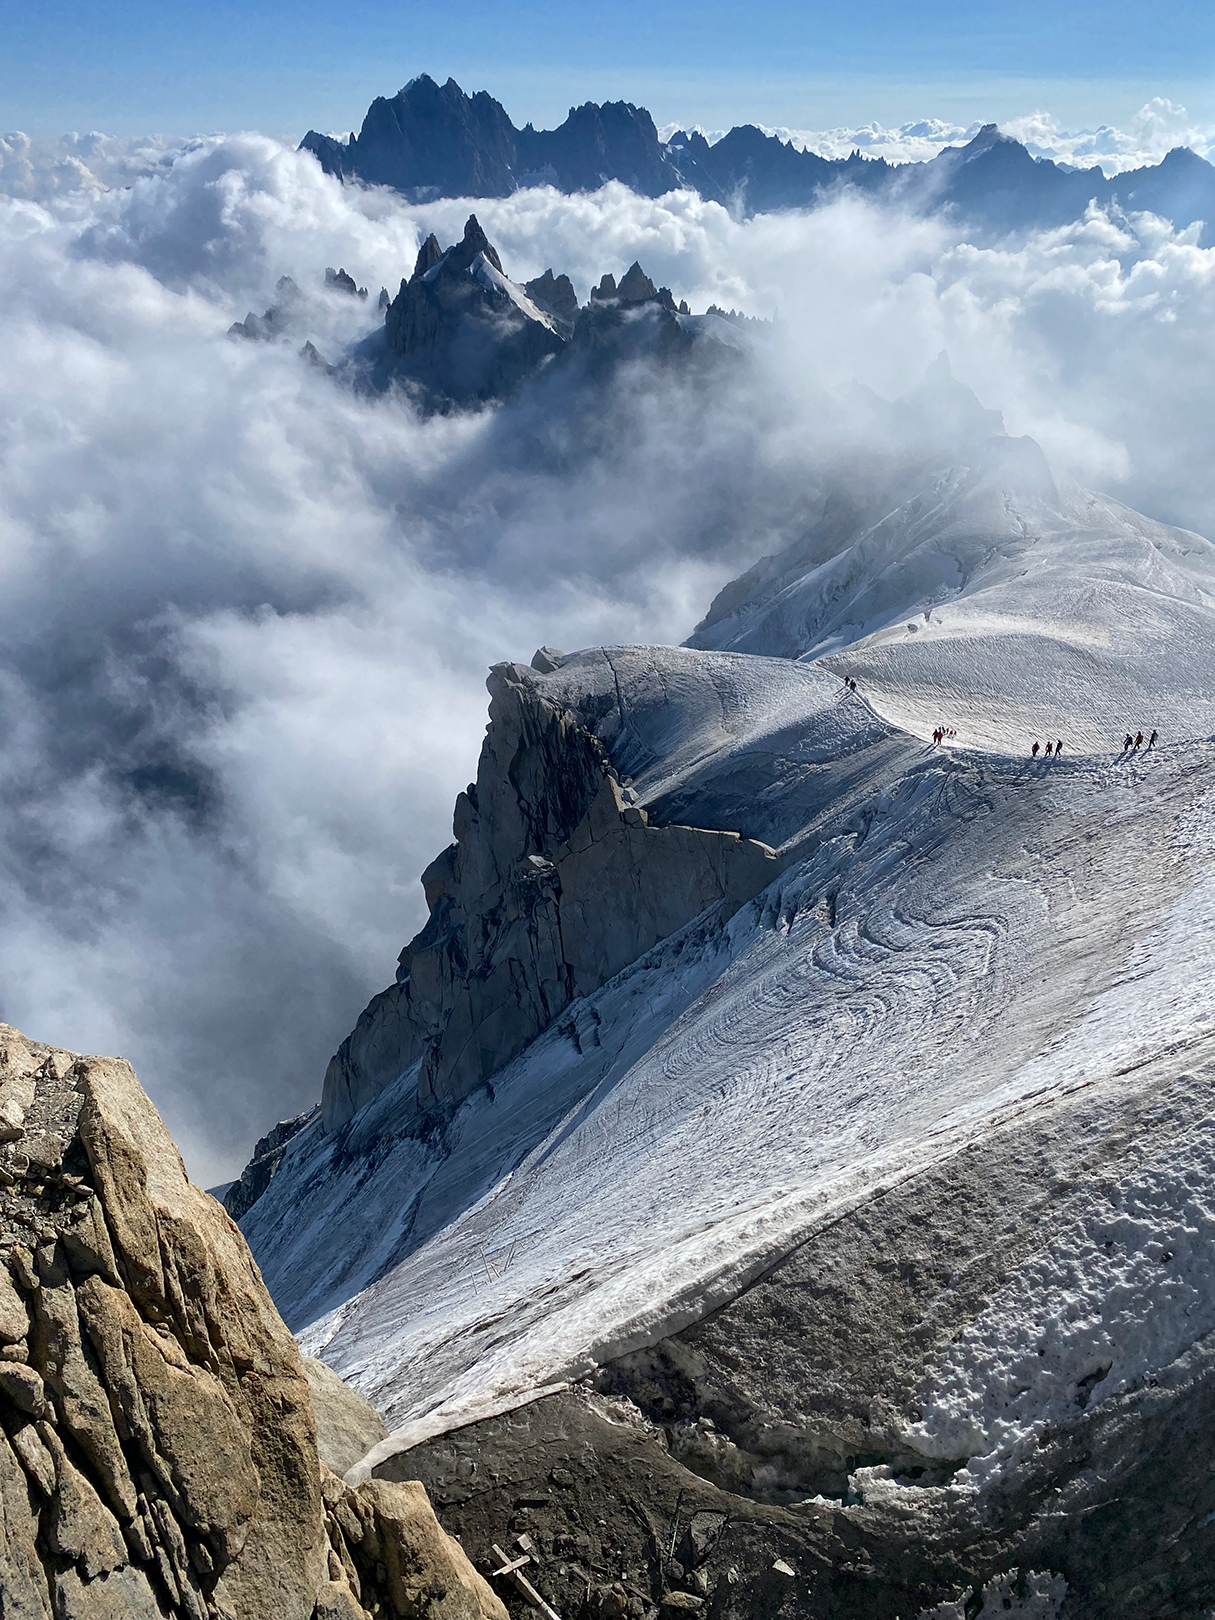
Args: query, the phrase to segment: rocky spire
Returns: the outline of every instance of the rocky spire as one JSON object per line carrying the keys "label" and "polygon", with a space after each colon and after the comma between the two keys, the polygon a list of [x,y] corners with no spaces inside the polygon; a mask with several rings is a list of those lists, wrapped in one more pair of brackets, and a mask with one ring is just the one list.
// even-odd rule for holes
{"label": "rocky spire", "polygon": [[464,269],[471,265],[478,253],[483,254],[488,261],[500,273],[504,273],[499,255],[485,234],[474,213],[467,220],[462,241],[452,250],[449,261],[453,267]]}
{"label": "rocky spire", "polygon": [[435,235],[431,233],[427,237],[419,250],[411,279],[416,281],[420,279],[442,259],[443,251]]}
{"label": "rocky spire", "polygon": [[641,303],[657,296],[657,288],[641,268],[638,262],[634,261],[619,284],[615,295],[624,303]]}

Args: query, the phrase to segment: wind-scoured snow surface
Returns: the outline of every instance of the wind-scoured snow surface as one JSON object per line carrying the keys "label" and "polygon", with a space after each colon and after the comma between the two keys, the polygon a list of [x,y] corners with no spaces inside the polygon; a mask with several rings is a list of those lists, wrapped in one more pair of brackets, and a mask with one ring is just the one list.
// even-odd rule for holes
{"label": "wind-scoured snow surface", "polygon": [[[1118,1084],[1132,1095],[1138,1070],[1215,1034],[1215,988],[1206,966],[1205,921],[1215,894],[1215,615],[1208,545],[1076,491],[1061,496],[1035,448],[1002,441],[971,477],[946,476],[930,509],[921,491],[869,535],[864,582],[851,575],[854,597],[922,623],[925,601],[971,602],[944,637],[947,679],[896,640],[881,675],[853,692],[839,677],[889,646],[869,612],[831,616],[814,575],[780,600],[822,633],[827,662],[718,651],[606,647],[569,658],[542,687],[598,731],[656,819],[735,829],[782,846],[791,865],[722,931],[707,913],[573,1009],[449,1120],[401,1131],[411,1074],[332,1139],[309,1127],[244,1225],[276,1300],[303,1342],[367,1392],[398,1431],[396,1445],[501,1408],[693,1321],[850,1204],[1081,1088]],[[1205,1148],[1181,1144],[1114,1208],[1084,1208],[1049,1253],[954,1346],[925,1394],[918,1444],[928,1455],[1006,1454],[1084,1376],[1101,1338],[1078,1325],[1026,1383],[1015,1323],[1108,1316],[1107,1389],[1132,1383],[1207,1332],[1208,1209]],[[1031,759],[1003,739],[1036,700],[1083,738],[1059,760]],[[1151,1244],[1185,1257],[1149,1324],[1138,1323]],[[1124,754],[1102,731],[1167,726],[1165,748]],[[940,751],[924,740],[948,695],[949,723],[986,741]],[[1118,638],[1137,603],[1139,631],[1130,687]],[[931,536],[953,570],[906,563]],[[991,1386],[991,1344],[1000,1344],[1011,1406]],[[1076,648],[1098,648],[1078,681]]]}

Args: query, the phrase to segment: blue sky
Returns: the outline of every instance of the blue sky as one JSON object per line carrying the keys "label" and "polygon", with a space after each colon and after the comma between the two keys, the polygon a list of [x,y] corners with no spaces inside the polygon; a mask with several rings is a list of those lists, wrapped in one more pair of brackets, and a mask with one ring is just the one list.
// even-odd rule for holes
{"label": "blue sky", "polygon": [[517,122],[558,123],[572,102],[623,97],[648,105],[658,120],[722,126],[747,120],[804,127],[928,117],[999,119],[1041,108],[1072,125],[1125,122],[1153,94],[1184,103],[1197,120],[1215,123],[1215,5],[1188,0],[1103,0],[1102,4],[1030,0],[994,6],[975,0],[870,0],[866,3],[794,4],[757,0],[748,5],[627,0],[578,7],[567,0],[394,4],[379,0],[252,0],[183,5],[167,1],[0,0],[0,126],[42,136],[92,128],[120,134],[254,128],[285,136],[357,126],[372,95],[391,92],[421,70],[496,94]]}

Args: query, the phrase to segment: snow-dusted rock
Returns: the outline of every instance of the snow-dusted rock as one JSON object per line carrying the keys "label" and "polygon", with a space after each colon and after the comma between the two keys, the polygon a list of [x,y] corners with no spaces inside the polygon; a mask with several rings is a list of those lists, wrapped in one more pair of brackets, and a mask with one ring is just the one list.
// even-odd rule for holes
{"label": "snow-dusted rock", "polygon": [[472,214],[460,242],[443,251],[433,234],[421,245],[413,273],[387,307],[384,328],[363,345],[363,357],[378,387],[399,380],[415,386],[430,407],[502,398],[564,346],[571,325],[506,276],[497,253]]}

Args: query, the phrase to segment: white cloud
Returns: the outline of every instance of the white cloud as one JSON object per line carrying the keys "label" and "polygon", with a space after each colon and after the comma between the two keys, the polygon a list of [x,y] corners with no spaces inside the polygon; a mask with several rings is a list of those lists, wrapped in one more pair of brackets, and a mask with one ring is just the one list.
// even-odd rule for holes
{"label": "white cloud", "polygon": [[[257,135],[198,142],[124,190],[73,190],[0,203],[0,454],[0,714],[7,762],[0,794],[6,941],[3,1015],[41,1039],[132,1056],[202,1177],[233,1168],[256,1129],[314,1099],[326,1058],[421,917],[417,874],[447,838],[453,794],[471,776],[484,720],[486,664],[550,643],[682,638],[724,578],[793,537],[814,511],[821,471],[862,429],[822,392],[856,377],[888,395],[913,385],[940,349],[1014,431],[1035,433],[1060,466],[1167,517],[1215,530],[1215,478],[1206,455],[1215,326],[1215,255],[1157,222],[1092,219],[1009,250],[977,249],[937,222],[907,221],[849,200],[815,213],[738,220],[688,194],[641,200],[617,184],[586,198],[540,190],[474,206],[514,275],[565,269],[581,291],[635,259],[679,296],[781,315],[780,334],[756,373],[690,390],[652,373],[630,373],[589,411],[571,399],[420,422],[400,400],[364,400],[296,358],[306,336],[331,358],[375,321],[374,294],[408,273],[422,232],[458,235],[468,203],[411,208],[389,193],[340,188],[307,157]],[[283,273],[304,290],[296,328],[278,345],[229,341],[228,324],[268,304]],[[323,289],[324,266],[342,264],[373,294],[366,304]]]}
{"label": "white cloud", "polygon": [[[1133,118],[1125,131],[1109,125],[1075,131],[1064,129],[1050,112],[1037,110],[999,122],[1003,132],[1023,143],[1034,155],[1079,167],[1100,167],[1107,176],[1156,163],[1173,147],[1188,146],[1205,158],[1215,154],[1215,129],[1194,121],[1185,108],[1163,97],[1154,97]],[[983,125],[976,121],[966,126],[929,117],[890,127],[874,122],[816,130],[783,126],[759,126],[794,147],[834,159],[846,158],[854,151],[893,163],[925,162],[949,147],[961,146],[974,137]],[[727,132],[697,128],[712,144]],[[680,126],[667,123],[658,132],[667,141]]]}

